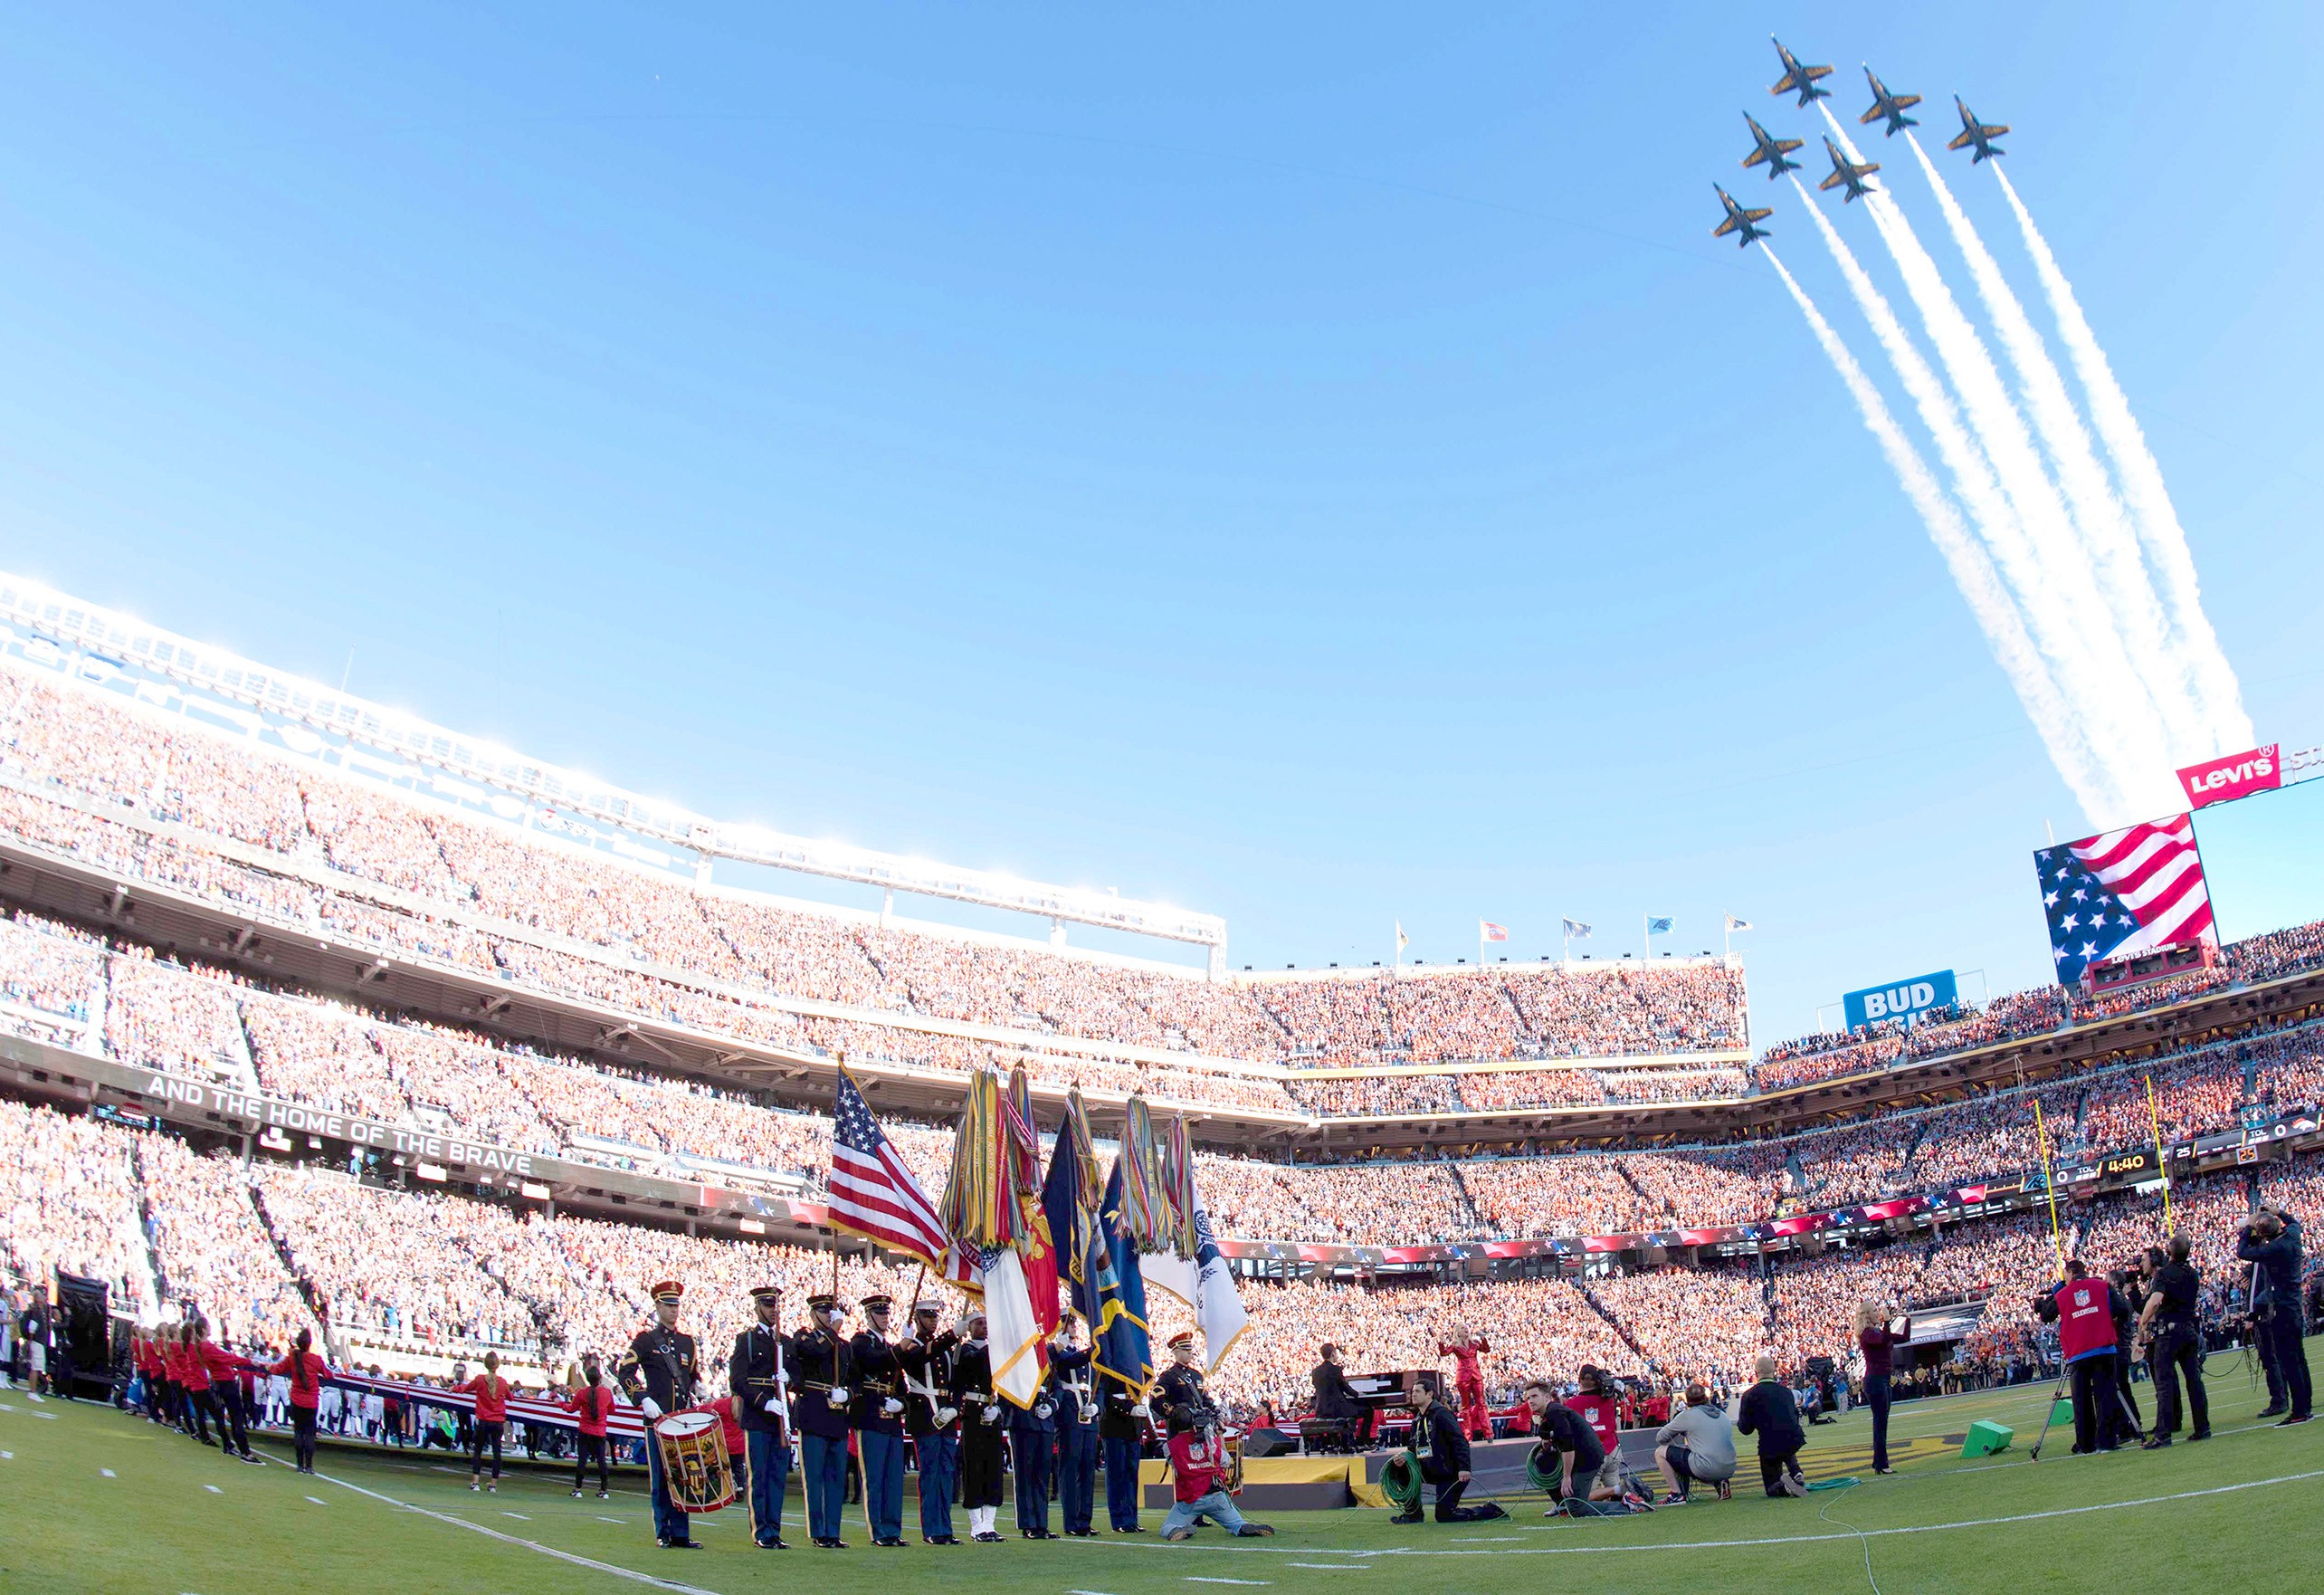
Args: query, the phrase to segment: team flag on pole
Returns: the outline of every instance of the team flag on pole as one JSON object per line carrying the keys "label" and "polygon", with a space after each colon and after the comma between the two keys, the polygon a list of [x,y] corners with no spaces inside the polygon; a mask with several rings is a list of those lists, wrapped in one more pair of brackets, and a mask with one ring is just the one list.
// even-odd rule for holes
{"label": "team flag on pole", "polygon": [[1480,942],[1508,942],[1509,931],[1506,926],[1488,921],[1480,920]]}
{"label": "team flag on pole", "polygon": [[[1044,1374],[1046,1335],[1057,1322],[1055,1259],[1035,1180],[1022,1178],[1026,1166],[1037,1167],[1037,1143],[1028,1148],[1029,1128],[996,1074],[982,1070],[970,1077],[955,1143],[953,1168],[939,1215],[953,1243],[978,1258],[995,1389],[1020,1409],[1031,1409]],[[1043,1273],[1047,1280],[1048,1311],[1046,1329],[1037,1307],[1033,1283]]]}
{"label": "team flag on pole", "polygon": [[1674,922],[1672,916],[1649,916],[1646,921],[1647,935],[1669,933],[1672,931]]}
{"label": "team flag on pole", "polygon": [[1563,935],[1569,940],[1576,939],[1587,940],[1593,936],[1593,926],[1567,917],[1563,922]]}
{"label": "team flag on pole", "polygon": [[1725,916],[1725,931],[1729,933],[1751,931],[1754,926],[1748,922],[1730,913]]}

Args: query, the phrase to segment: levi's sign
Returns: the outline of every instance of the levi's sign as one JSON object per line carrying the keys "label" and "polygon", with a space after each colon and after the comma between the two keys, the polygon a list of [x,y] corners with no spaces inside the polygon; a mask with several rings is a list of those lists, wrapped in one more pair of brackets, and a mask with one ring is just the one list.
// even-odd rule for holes
{"label": "levi's sign", "polygon": [[2276,743],[2243,752],[2224,756],[2176,771],[2192,809],[2281,786],[2281,766]]}
{"label": "levi's sign", "polygon": [[1930,1010],[1952,1007],[1958,998],[1954,970],[1948,969],[1843,994],[1845,1027],[1852,1030],[1890,1019],[1902,1018],[1910,1020]]}

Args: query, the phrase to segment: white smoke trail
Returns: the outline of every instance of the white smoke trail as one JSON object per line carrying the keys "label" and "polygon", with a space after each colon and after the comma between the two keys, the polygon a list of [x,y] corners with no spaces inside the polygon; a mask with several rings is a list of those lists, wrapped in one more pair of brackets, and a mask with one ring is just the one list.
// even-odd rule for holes
{"label": "white smoke trail", "polygon": [[[2102,817],[2108,822],[2167,813],[2182,801],[2149,697],[2131,667],[2087,563],[2079,557],[2067,515],[1984,343],[1959,307],[1891,193],[1881,188],[1867,196],[1867,209],[1896,263],[1961,403],[2024,531],[2023,545],[1994,544],[1995,562],[2106,766],[2114,773],[2125,807]],[[1838,142],[1853,161],[1862,156],[1827,107],[1820,107]]]}
{"label": "white smoke trail", "polygon": [[2058,769],[2087,815],[2106,812],[2112,796],[2074,719],[2026,633],[2022,616],[1995,576],[1992,565],[1865,372],[1802,287],[1765,244],[1761,245],[1859,407],[1864,424],[1874,437],[1919,515]]}
{"label": "white smoke trail", "polygon": [[2167,619],[2142,562],[2135,532],[2049,352],[1992,255],[1925,150],[1910,132],[1904,135],[1935,195],[1949,232],[1967,261],[1973,282],[2014,369],[2035,429],[2057,473],[2083,558],[2092,569],[2128,657],[2157,707],[2174,765],[2188,763],[2219,751],[2195,697],[2190,663],[2176,646]]}
{"label": "white smoke trail", "polygon": [[[2037,565],[2017,516],[1997,482],[1988,461],[1967,429],[1950,393],[1906,332],[1888,301],[1830,221],[1795,176],[1794,186],[1929,432],[1984,543],[2003,568],[2041,591]],[[2014,600],[2059,691],[2074,711],[2076,723],[2093,766],[2104,773],[2103,784],[2084,813],[2101,826],[2137,812],[2124,798],[2124,776],[2116,769],[2110,743],[2090,735],[2087,727],[2103,725],[2114,709],[2106,681],[2052,603],[2019,604]]]}
{"label": "white smoke trail", "polygon": [[2202,606],[2198,581],[2187,542],[2159,469],[2104,354],[2053,253],[2002,167],[1994,163],[1995,177],[2014,214],[2077,376],[2085,390],[2095,427],[2119,473],[2137,533],[2154,568],[2175,632],[2189,661],[2199,703],[2214,733],[2218,751],[2234,751],[2252,745],[2254,732],[2241,701],[2239,684]]}

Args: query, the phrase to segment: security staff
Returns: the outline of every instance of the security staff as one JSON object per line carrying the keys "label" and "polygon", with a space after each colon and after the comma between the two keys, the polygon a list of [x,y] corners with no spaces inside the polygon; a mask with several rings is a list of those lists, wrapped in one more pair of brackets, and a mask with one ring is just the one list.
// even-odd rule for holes
{"label": "security staff", "polygon": [[973,1539],[984,1543],[1000,1542],[1004,1537],[995,1530],[996,1514],[1003,1497],[1005,1470],[1003,1425],[1005,1402],[995,1393],[993,1383],[986,1313],[973,1307],[963,1318],[962,1339],[953,1357],[951,1383],[952,1403],[958,1410],[961,1428],[960,1499],[969,1513]]}
{"label": "security staff", "polygon": [[689,1516],[675,1506],[652,1427],[665,1414],[694,1404],[699,1380],[695,1338],[674,1328],[684,1288],[678,1281],[662,1281],[649,1287],[654,1307],[655,1321],[634,1337],[615,1367],[615,1380],[643,1414],[649,1430],[645,1445],[657,1543],[664,1548],[700,1548],[691,1537]]}
{"label": "security staff", "polygon": [[786,1341],[779,1332],[780,1294],[777,1286],[763,1285],[750,1290],[757,1322],[737,1336],[729,1362],[729,1385],[738,1419],[745,1432],[749,1485],[749,1504],[754,1542],[759,1548],[787,1549],[781,1534],[786,1478],[790,1467],[790,1415]]}
{"label": "security staff", "polygon": [[2190,1263],[2191,1242],[2182,1234],[2171,1237],[2165,1261],[2155,1266],[2138,1330],[2147,1346],[2157,1392],[2157,1416],[2145,1447],[2151,1449],[2169,1446],[2180,1422],[2180,1378],[2185,1377],[2191,1442],[2210,1438],[2206,1390],[2204,1383],[2202,1342],[2196,1317],[2200,1279]]}
{"label": "security staff", "polygon": [[1062,1320],[1051,1353],[1051,1374],[1056,1390],[1056,1476],[1063,1533],[1072,1537],[1096,1537],[1092,1523],[1098,1445],[1096,1424],[1098,1407],[1093,1388],[1092,1349],[1074,1347],[1076,1319],[1069,1313]]}
{"label": "security staff", "polygon": [[950,1394],[952,1358],[959,1338],[950,1332],[938,1332],[941,1304],[931,1299],[913,1304],[911,1333],[895,1351],[905,1387],[906,1432],[911,1437],[918,1468],[921,1534],[924,1543],[951,1545],[960,1543],[952,1532],[951,1509],[959,1452],[959,1411]]}
{"label": "security staff", "polygon": [[1014,1473],[1015,1518],[1021,1535],[1030,1539],[1043,1540],[1056,1537],[1048,1528],[1049,1499],[1053,1480],[1057,1432],[1056,1411],[1059,1401],[1056,1371],[1052,1368],[1044,1373],[1029,1408],[1010,1407],[1007,1420]]}
{"label": "security staff", "polygon": [[812,1542],[820,1548],[845,1548],[840,1532],[845,1487],[849,1423],[850,1348],[835,1327],[841,1310],[833,1294],[818,1294],[809,1297],[811,1325],[791,1341],[792,1368],[796,1377],[793,1408],[801,1439],[804,1482]]}
{"label": "security staff", "polygon": [[851,1342],[850,1426],[856,1431],[863,1477],[863,1499],[872,1545],[884,1547],[900,1546],[901,1495],[903,1478],[904,1384],[896,1350],[887,1336],[892,1299],[885,1294],[875,1294],[861,1299],[867,1324]]}
{"label": "security staff", "polygon": [[1148,1409],[1138,1392],[1110,1374],[1100,1374],[1103,1399],[1097,1429],[1102,1445],[1108,1514],[1110,1527],[1117,1533],[1142,1533],[1138,1521],[1141,1441]]}

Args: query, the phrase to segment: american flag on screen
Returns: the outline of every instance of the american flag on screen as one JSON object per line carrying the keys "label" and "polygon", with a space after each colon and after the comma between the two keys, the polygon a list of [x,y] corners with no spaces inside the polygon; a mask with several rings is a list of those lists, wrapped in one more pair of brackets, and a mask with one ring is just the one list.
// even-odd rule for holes
{"label": "american flag on screen", "polygon": [[955,1284],[974,1285],[978,1277],[975,1264],[953,1246],[931,1202],[879,1127],[852,1076],[843,1066],[839,1070],[831,1166],[828,1176],[830,1217],[834,1224],[917,1256]]}
{"label": "american flag on screen", "polygon": [[2182,815],[2040,850],[2035,854],[2059,983],[2075,985],[2090,964],[2199,941],[2215,941],[2212,911],[2190,815]]}

